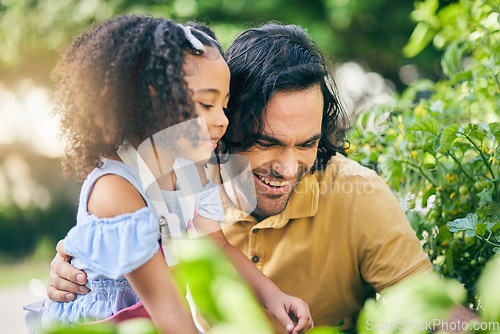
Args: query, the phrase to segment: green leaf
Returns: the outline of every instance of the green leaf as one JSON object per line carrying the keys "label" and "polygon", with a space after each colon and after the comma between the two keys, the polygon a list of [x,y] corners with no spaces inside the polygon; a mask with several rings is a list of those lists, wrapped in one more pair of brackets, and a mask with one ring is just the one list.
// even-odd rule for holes
{"label": "green leaf", "polygon": [[403,167],[402,162],[397,160],[392,156],[386,156],[380,164],[381,169],[385,179],[392,187],[398,191],[401,184],[401,180],[403,172]]}
{"label": "green leaf", "polygon": [[318,327],[316,327],[306,332],[306,334],[341,334],[341,333],[337,328],[322,326]]}
{"label": "green leaf", "polygon": [[223,252],[214,245],[210,240],[202,239],[194,239],[190,240],[171,240],[180,251],[180,261],[173,272],[180,288],[188,285],[193,299],[197,307],[197,310],[210,325],[218,328],[220,334],[229,326],[233,333],[271,333],[272,331],[265,316],[252,291],[245,281],[243,281],[234,267]]}
{"label": "green leaf", "polygon": [[429,26],[426,22],[418,22],[412,34],[409,39],[408,43],[403,47],[402,52],[405,57],[411,58],[419,54],[432,40],[436,34],[436,31]]}
{"label": "green leaf", "polygon": [[436,163],[436,157],[429,153],[430,152],[425,152],[423,160],[422,159],[422,164],[425,165],[435,165]]}
{"label": "green leaf", "polygon": [[439,123],[435,118],[432,118],[428,119],[423,119],[419,120],[413,124],[410,128],[410,130],[419,131],[429,132],[433,134],[436,134],[438,129],[439,129]]}
{"label": "green leaf", "polygon": [[117,324],[118,334],[135,334],[139,333],[144,334],[156,334],[158,333],[155,328],[151,320],[144,318],[136,318],[124,321]]}
{"label": "green leaf", "polygon": [[446,49],[446,50],[441,61],[441,63],[444,73],[453,80],[455,75],[462,72],[462,60],[465,52],[468,50],[469,46],[466,44],[460,44],[459,41],[453,41]]}
{"label": "green leaf", "polygon": [[471,137],[476,139],[482,142],[486,136],[489,136],[489,128],[488,131],[484,129],[481,125],[472,123],[469,123],[467,127],[466,133]]}
{"label": "green leaf", "polygon": [[488,223],[486,230],[490,232],[494,232],[500,229],[500,222],[491,222],[493,223]]}
{"label": "green leaf", "polygon": [[414,3],[415,9],[411,14],[411,18],[416,21],[430,21],[434,19],[434,16],[439,6],[439,1],[437,0],[426,0],[424,1],[419,1]]}
{"label": "green leaf", "polygon": [[475,234],[481,236],[483,236],[487,230],[488,224],[482,223],[478,223],[476,226]]}
{"label": "green leaf", "polygon": [[459,130],[459,124],[453,124],[444,129],[444,130],[441,135],[440,142],[441,150],[446,151],[447,151],[453,142],[458,136]]}
{"label": "green leaf", "polygon": [[470,237],[473,237],[476,233],[476,227],[478,223],[478,219],[476,215],[477,214],[469,214],[464,218],[456,219],[453,221],[447,223],[448,227],[449,225],[449,230],[456,233],[461,231],[465,231],[466,235]]}
{"label": "green leaf", "polygon": [[496,139],[497,143],[500,143],[500,122],[489,123],[489,128],[491,132]]}
{"label": "green leaf", "polygon": [[434,141],[433,148],[434,151],[437,152],[440,150],[441,146],[441,141],[442,133],[443,132],[439,133],[436,137]]}

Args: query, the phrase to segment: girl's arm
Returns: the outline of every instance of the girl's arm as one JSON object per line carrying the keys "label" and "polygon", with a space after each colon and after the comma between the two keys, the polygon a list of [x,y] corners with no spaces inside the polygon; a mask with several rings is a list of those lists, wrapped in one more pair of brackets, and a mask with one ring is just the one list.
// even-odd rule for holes
{"label": "girl's arm", "polygon": [[[307,303],[298,298],[285,294],[266,276],[238,249],[229,243],[222,231],[218,222],[197,215],[193,220],[194,225],[196,229],[211,238],[218,246],[222,248],[229,257],[241,276],[248,282],[254,290],[261,304],[268,309],[273,316],[277,319],[288,332],[296,333],[313,327],[313,323]],[[295,327],[293,321],[298,322]]]}
{"label": "girl's arm", "polygon": [[139,268],[125,275],[142,302],[160,333],[198,333],[190,313],[186,308],[186,304],[182,302],[179,291],[177,290],[173,281],[169,273],[169,269],[160,250],[150,260]]}
{"label": "girl's arm", "polygon": [[[150,260],[137,269],[125,275],[142,302],[160,333],[198,333],[191,316],[179,292],[176,288],[166,263],[159,250]],[[126,180],[119,176],[110,174],[102,177],[97,180],[88,201],[88,212],[102,218],[111,218],[122,214],[134,212],[146,206],[142,197],[134,187]]]}

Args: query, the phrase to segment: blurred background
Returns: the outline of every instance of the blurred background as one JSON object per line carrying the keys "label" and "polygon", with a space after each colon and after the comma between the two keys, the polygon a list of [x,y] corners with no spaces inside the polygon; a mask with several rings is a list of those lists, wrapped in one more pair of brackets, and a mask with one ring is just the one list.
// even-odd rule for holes
{"label": "blurred background", "polygon": [[[20,306],[43,297],[51,258],[55,252],[55,245],[75,223],[77,199],[80,186],[73,178],[64,179],[60,165],[62,146],[57,139],[57,121],[51,115],[53,85],[50,80],[50,74],[61,54],[81,29],[93,23],[121,13],[137,13],[170,18],[179,22],[195,20],[209,24],[215,31],[224,48],[243,30],[272,20],[287,24],[297,24],[305,27],[334,64],[340,90],[349,111],[353,114],[366,108],[371,104],[387,102],[392,94],[399,92],[420,78],[428,78],[434,81],[441,77],[440,52],[431,46],[427,47],[415,58],[404,58],[401,50],[407,43],[416,24],[409,18],[414,6],[413,1],[387,0],[177,0],[166,1],[156,0],[84,0],[0,0],[0,305],[15,310],[15,315],[10,315],[0,309],[0,321],[8,333],[24,332]],[[440,0],[440,7],[451,2]]]}

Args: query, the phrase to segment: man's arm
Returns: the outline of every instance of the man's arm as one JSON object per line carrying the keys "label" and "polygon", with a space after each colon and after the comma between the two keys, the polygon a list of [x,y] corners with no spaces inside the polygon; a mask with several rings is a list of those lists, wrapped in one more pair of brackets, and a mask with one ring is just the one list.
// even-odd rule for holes
{"label": "man's arm", "polygon": [[48,282],[47,290],[47,294],[50,299],[54,301],[64,302],[68,302],[75,299],[75,294],[87,294],[90,290],[84,285],[87,281],[87,277],[85,272],[75,268],[69,263],[72,257],[64,252],[64,240],[60,240],[56,246],[57,253],[51,263],[51,269]]}

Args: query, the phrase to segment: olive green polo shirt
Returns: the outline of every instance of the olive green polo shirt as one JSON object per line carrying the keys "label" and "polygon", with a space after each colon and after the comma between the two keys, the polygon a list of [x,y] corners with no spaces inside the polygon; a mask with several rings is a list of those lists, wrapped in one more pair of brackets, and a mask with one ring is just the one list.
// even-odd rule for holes
{"label": "olive green polo shirt", "polygon": [[[230,243],[238,248],[267,276],[285,293],[301,298],[308,303],[315,325],[337,325],[342,319],[346,327],[352,326],[353,318],[367,297],[388,287],[410,275],[432,270],[431,263],[422,248],[399,203],[387,185],[376,173],[341,155],[336,155],[326,169],[307,176],[297,185],[285,210],[281,213],[259,222],[254,218],[235,208],[226,196],[222,196],[225,214],[224,232]],[[285,332],[278,322],[272,319],[277,332]]]}

